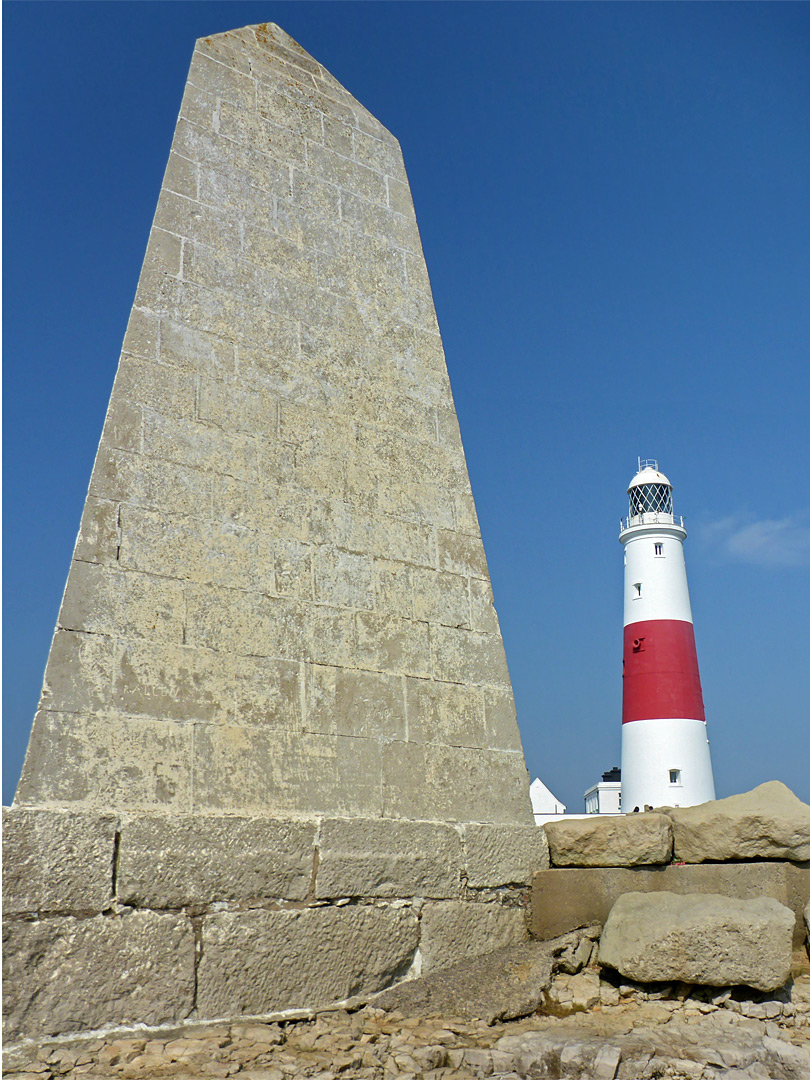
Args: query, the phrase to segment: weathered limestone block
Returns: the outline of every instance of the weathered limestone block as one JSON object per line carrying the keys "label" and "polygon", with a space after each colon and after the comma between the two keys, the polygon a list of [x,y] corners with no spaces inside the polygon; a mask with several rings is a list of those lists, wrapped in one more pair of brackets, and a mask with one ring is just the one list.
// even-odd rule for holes
{"label": "weathered limestone block", "polygon": [[76,563],[62,603],[60,622],[64,629],[95,634],[119,634],[135,617],[139,634],[160,641],[181,643],[183,638],[184,599],[181,584],[138,573],[123,572],[119,569],[94,563]]}
{"label": "weathered limestone block", "polygon": [[57,626],[47,664],[41,698],[42,709],[50,713],[67,712],[94,712],[107,704],[114,662],[115,640],[109,636],[68,631]]}
{"label": "weathered limestone block", "polygon": [[116,560],[118,548],[118,506],[114,501],[96,498],[93,494],[89,494],[84,508],[74,554],[75,560],[93,563],[109,564]]}
{"label": "weathered limestone block", "polygon": [[[186,766],[193,744],[193,725],[173,721],[120,717],[111,720],[104,716],[44,711],[37,716],[26,755],[26,765],[15,795],[15,806],[34,805],[71,806],[101,809],[116,808],[123,802],[131,810],[163,807],[174,812],[191,810],[191,775]],[[59,756],[52,753],[56,744],[60,749]]]}
{"label": "weathered limestone block", "polygon": [[551,863],[555,866],[586,867],[590,866],[621,867],[667,863],[672,858],[672,828],[666,815],[654,813],[621,815],[613,817],[594,815],[585,818],[547,823],[544,828],[548,837]]}
{"label": "weathered limestone block", "polygon": [[[469,821],[474,820],[513,825],[521,823],[524,789],[528,776],[522,753],[506,752],[430,743],[393,742],[382,745],[382,815],[420,820]],[[458,786],[458,779],[464,776],[464,786]]]}
{"label": "weathered limestone block", "polygon": [[493,749],[498,748],[516,751],[522,754],[522,745],[519,731],[516,721],[516,710],[512,692],[494,688],[485,688],[483,692],[485,713],[486,739],[485,745]]}
{"label": "weathered limestone block", "polygon": [[626,868],[560,868],[540,871],[532,878],[529,923],[532,936],[545,940],[590,923],[604,923],[618,897],[627,892],[671,892],[682,895],[718,894],[742,900],[771,897],[790,909],[796,917],[794,949],[802,945],[801,914],[810,892],[810,865],[798,866],[788,862],[761,861],[740,863],[678,865]]}
{"label": "weathered limestone block", "polygon": [[544,990],[550,985],[553,966],[553,955],[547,943],[528,942],[499,948],[483,956],[466,959],[414,980],[405,982],[384,992],[373,1000],[374,1007],[389,1010],[398,1010],[408,1017],[440,1016],[483,1021],[487,1023],[524,1016],[536,1011],[543,1001]]}
{"label": "weathered limestone block", "polygon": [[492,888],[512,884],[528,884],[536,871],[549,868],[548,844],[544,830],[533,826],[496,826],[467,824],[463,831],[467,885],[472,888]]}
{"label": "weathered limestone block", "polygon": [[4,981],[3,1005],[7,1038],[22,1036],[38,1037],[96,1028],[119,1023],[155,1024],[184,1019],[192,1009],[194,989],[194,935],[190,920],[177,915],[136,912],[114,917],[100,916],[80,920],[65,916],[33,922],[14,920],[5,922],[3,951]]}
{"label": "weathered limestone block", "polygon": [[461,845],[458,833],[453,827],[431,822],[406,822],[354,818],[325,820],[320,824],[319,857],[315,893],[317,898],[362,897],[413,897],[449,898],[458,896],[460,891]]}
{"label": "weathered limestone block", "polygon": [[629,892],[618,899],[608,918],[599,945],[599,963],[617,970],[627,978],[642,982],[675,981],[721,986],[744,984],[763,991],[772,991],[785,984],[790,974],[795,917],[791,911],[769,897],[743,901],[719,895],[681,896],[671,893],[646,894]]}
{"label": "weathered limestone block", "polygon": [[552,974],[562,968],[567,971],[566,961],[570,956],[584,953],[590,955],[594,938],[598,937],[600,927],[589,927],[548,942],[523,942],[498,948],[481,956],[468,958],[412,980],[405,981],[375,997],[373,1006],[389,1010],[398,1010],[408,1017],[442,1016],[484,1020],[488,1023],[527,1015],[536,1011],[542,1003],[544,992],[551,982]]}
{"label": "weathered limestone block", "polygon": [[406,730],[405,698],[402,678],[377,672],[361,671],[348,671],[342,668],[311,665],[308,672],[306,724],[307,730],[320,733],[362,736],[380,735],[395,739],[404,739]]}
{"label": "weathered limestone block", "polygon": [[403,975],[412,962],[418,939],[417,914],[409,907],[348,906],[296,910],[231,912],[205,916],[202,934],[203,950],[198,972],[197,1008],[201,1018],[253,1014],[304,1006],[314,1007],[382,988]]}
{"label": "weathered limestone block", "polygon": [[180,817],[149,814],[126,820],[122,827],[118,861],[117,896],[121,903],[156,909],[208,904],[223,901],[256,902],[271,899],[303,900],[307,896],[313,873],[315,822],[231,817]]}
{"label": "weathered limestone block", "polygon": [[359,667],[386,672],[393,675],[409,675],[426,678],[431,675],[431,666],[428,624],[387,614],[358,612],[355,619],[356,631],[356,660]]}
{"label": "weathered limestone block", "polygon": [[286,816],[292,808],[304,815],[332,813],[350,816],[372,816],[381,814],[381,746],[378,740],[276,730],[259,725],[208,724],[198,726],[195,732],[194,761],[194,809],[203,812],[250,814],[278,817]]}
{"label": "weathered limestone block", "polygon": [[485,701],[483,693],[479,688],[425,679],[408,678],[404,680],[408,723],[408,738],[411,743],[440,743],[479,748],[486,747]]}
{"label": "weathered limestone block", "polygon": [[108,907],[112,899],[114,850],[117,819],[111,815],[14,807],[3,809],[3,911],[6,916],[23,912],[74,913],[97,913]]}
{"label": "weathered limestone block", "polygon": [[431,655],[433,676],[437,679],[465,684],[480,685],[489,685],[506,688],[510,685],[503,645],[500,635],[480,633],[476,631],[437,625],[431,635]]}
{"label": "weathered limestone block", "polygon": [[786,859],[798,862],[810,860],[810,806],[802,802],[780,781],[770,781],[742,794],[692,807],[665,809],[673,824],[675,859],[689,863],[712,862],[758,858]]}
{"label": "weathered limestone block", "polygon": [[495,903],[474,903],[450,901],[426,902],[422,911],[420,949],[423,973],[443,968],[469,958],[483,955],[502,947],[527,941],[526,912],[520,908],[505,907]]}

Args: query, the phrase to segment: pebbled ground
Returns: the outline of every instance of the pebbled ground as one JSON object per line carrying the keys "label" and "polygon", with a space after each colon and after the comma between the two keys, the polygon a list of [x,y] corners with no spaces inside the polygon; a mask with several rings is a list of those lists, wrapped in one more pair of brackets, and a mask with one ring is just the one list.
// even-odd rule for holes
{"label": "pebbled ground", "polygon": [[488,1076],[508,1080],[793,1080],[810,1080],[810,975],[804,975],[774,996],[675,986],[653,988],[608,981],[590,969],[575,975],[557,975],[541,1012],[520,1020],[491,1025],[444,1018],[420,1020],[368,1006],[353,1012],[325,1012],[310,1020],[269,1023],[238,1023],[55,1040],[39,1045],[22,1045],[5,1052],[4,1074],[17,1080],[54,1080],[61,1077],[88,1080],[161,1078],[187,1080],[232,1076],[240,1080],[284,1080],[303,1076],[327,1080],[389,1080],[406,1076],[426,1080],[468,1080]]}

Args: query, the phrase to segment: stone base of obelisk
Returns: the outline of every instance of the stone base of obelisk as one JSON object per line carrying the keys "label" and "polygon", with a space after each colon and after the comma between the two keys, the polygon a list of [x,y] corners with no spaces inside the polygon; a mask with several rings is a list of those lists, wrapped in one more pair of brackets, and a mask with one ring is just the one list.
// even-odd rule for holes
{"label": "stone base of obelisk", "polygon": [[137,1024],[155,1025],[260,1015],[322,1006],[379,990],[413,974],[423,973],[525,938],[527,886],[533,872],[547,863],[544,832],[536,827],[337,818],[279,819],[101,814],[19,808],[4,812],[4,1003],[7,1041]]}

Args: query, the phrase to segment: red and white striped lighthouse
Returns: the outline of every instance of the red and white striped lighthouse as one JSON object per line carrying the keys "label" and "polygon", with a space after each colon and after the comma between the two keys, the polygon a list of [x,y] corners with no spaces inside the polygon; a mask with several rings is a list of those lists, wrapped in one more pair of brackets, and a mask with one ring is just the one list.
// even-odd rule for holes
{"label": "red and white striped lighthouse", "polygon": [[622,810],[626,813],[652,805],[689,806],[715,799],[714,785],[683,550],[686,533],[682,518],[673,515],[672,487],[655,460],[639,460],[639,468],[628,489],[629,517],[621,522],[620,540],[625,550],[625,579],[622,744]]}

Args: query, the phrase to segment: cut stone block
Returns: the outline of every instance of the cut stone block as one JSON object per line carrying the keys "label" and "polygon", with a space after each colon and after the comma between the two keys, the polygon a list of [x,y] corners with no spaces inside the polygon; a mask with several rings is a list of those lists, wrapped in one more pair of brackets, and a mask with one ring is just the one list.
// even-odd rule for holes
{"label": "cut stone block", "polygon": [[487,1023],[524,1016],[534,1012],[542,1005],[545,991],[551,981],[554,957],[547,943],[526,942],[500,948],[480,957],[469,958],[385,991],[373,1000],[374,1007],[391,1011],[396,1010],[408,1017],[451,1017],[466,1020],[481,1020]]}
{"label": "cut stone block", "polygon": [[176,915],[137,911],[120,917],[97,916],[89,919],[50,918],[35,922],[17,920],[5,922],[3,952],[4,982],[3,1004],[6,1037],[41,1037],[128,1023],[156,1024],[185,1019],[192,1009],[194,990],[194,934],[190,920]]}
{"label": "cut stone block", "polygon": [[315,822],[229,817],[183,817],[159,815],[143,815],[127,820],[122,828],[118,860],[117,896],[121,903],[156,909],[208,904],[225,901],[255,903],[270,899],[305,900],[312,880],[315,833]]}
{"label": "cut stone block", "polygon": [[[439,744],[418,744],[410,742],[392,742],[382,745],[382,815],[420,820],[459,821],[481,821],[502,824],[521,824],[524,786],[529,779],[522,753],[505,752]],[[465,784],[457,785],[462,776]]]}
{"label": "cut stone block", "polygon": [[205,916],[202,933],[203,950],[198,973],[197,1009],[201,1017],[214,1017],[257,1014],[298,1007],[315,1007],[381,989],[404,975],[412,962],[418,939],[418,917],[410,907],[346,906],[298,910],[222,913]]}
{"label": "cut stone block", "polygon": [[501,906],[497,903],[475,903],[448,901],[426,902],[422,911],[420,949],[423,973],[446,967],[472,957],[480,956],[500,948],[528,940],[525,909]]}
{"label": "cut stone block", "polygon": [[408,741],[416,743],[436,743],[448,745],[462,745],[473,748],[484,748],[487,744],[483,692],[478,688],[432,680],[409,678],[404,681],[408,723]]}
{"label": "cut stone block", "polygon": [[113,868],[117,819],[111,815],[14,807],[3,809],[3,910],[5,916],[20,913],[99,913],[112,902]]}
{"label": "cut stone block", "polygon": [[260,725],[209,724],[196,727],[194,753],[195,774],[194,809],[203,813],[231,813],[278,817],[287,816],[292,806],[300,814],[336,813],[347,816],[379,816],[381,812],[381,748],[378,740],[272,730]]}
{"label": "cut stone block", "polygon": [[110,635],[118,634],[136,623],[138,635],[157,641],[183,643],[184,597],[181,585],[145,574],[126,572],[99,564],[78,562],[74,565],[69,588],[63,599],[59,622],[67,630]]}
{"label": "cut stone block", "polygon": [[613,905],[622,894],[629,892],[655,893],[665,891],[682,895],[717,894],[744,900],[771,897],[790,909],[796,917],[794,948],[802,946],[801,913],[810,895],[810,863],[800,867],[788,862],[762,861],[745,863],[676,865],[647,868],[565,868],[544,870],[534,875],[531,888],[529,924],[532,936],[544,940],[556,937],[577,927],[594,923],[604,924]]}
{"label": "cut stone block", "polygon": [[592,815],[586,818],[549,822],[544,826],[548,839],[551,864],[560,867],[623,867],[668,863],[672,856],[672,828],[666,815],[653,813],[612,816]]}
{"label": "cut stone block", "polygon": [[780,781],[771,781],[742,794],[692,807],[665,809],[673,823],[675,859],[690,863],[769,858],[800,862],[810,860],[810,806],[802,802]]}
{"label": "cut stone block", "polygon": [[313,732],[371,737],[376,734],[395,739],[404,739],[406,731],[405,704],[402,678],[375,672],[349,670],[312,664],[309,671],[306,718],[306,729]]}
{"label": "cut stone block", "polygon": [[599,963],[617,970],[625,977],[640,982],[678,981],[716,986],[746,985],[764,991],[773,991],[784,985],[790,975],[795,917],[791,911],[771,898],[740,900],[715,894],[685,896],[663,892],[656,894],[626,893],[615,902],[599,942]]}
{"label": "cut stone block", "polygon": [[[163,808],[168,812],[182,812],[191,810],[191,775],[186,766],[193,746],[193,725],[169,720],[148,720],[126,717],[111,718],[94,715],[66,714],[46,711],[38,714],[26,755],[30,768],[24,770],[15,797],[15,806],[31,805],[85,808],[99,811],[125,802],[129,810]],[[54,744],[60,747],[59,758],[53,756]]]}
{"label": "cut stone block", "polygon": [[318,898],[361,897],[414,897],[448,898],[458,896],[460,890],[461,844],[457,831],[451,827],[432,823],[356,819],[324,820],[319,828],[319,861],[315,893]]}
{"label": "cut stone block", "polygon": [[513,884],[529,884],[534,873],[549,867],[548,844],[544,830],[534,826],[496,826],[467,824],[464,828],[464,843],[467,885],[472,888],[493,888]]}
{"label": "cut stone block", "polygon": [[591,927],[548,942],[523,942],[498,948],[479,957],[468,958],[418,978],[400,983],[374,998],[373,1006],[391,1011],[397,1010],[407,1017],[456,1017],[469,1020],[478,1019],[488,1023],[525,1016],[538,1010],[544,999],[544,992],[550,983],[553,972],[560,970],[568,955],[591,950],[594,937],[598,936],[599,928]]}

